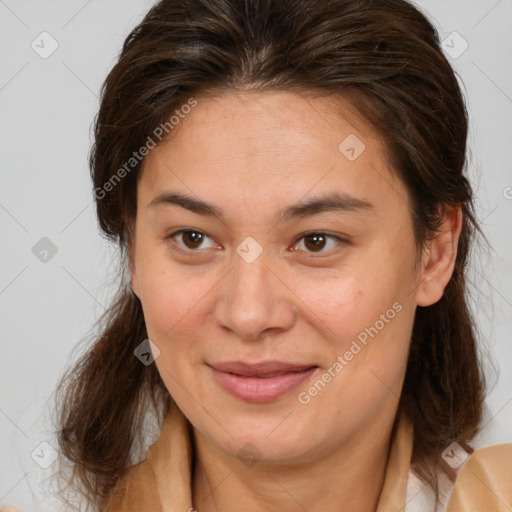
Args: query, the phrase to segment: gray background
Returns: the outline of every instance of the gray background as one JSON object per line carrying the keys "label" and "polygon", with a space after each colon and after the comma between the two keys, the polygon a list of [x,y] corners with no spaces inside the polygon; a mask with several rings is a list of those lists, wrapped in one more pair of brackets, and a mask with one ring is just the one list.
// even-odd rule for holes
{"label": "gray background", "polygon": [[[56,445],[51,433],[49,402],[58,378],[71,358],[71,352],[103,310],[111,293],[114,270],[110,260],[114,252],[101,238],[97,230],[87,163],[91,124],[98,107],[97,92],[120,49],[123,40],[153,2],[140,0],[0,0],[0,223],[2,236],[0,270],[0,310],[2,330],[0,369],[0,502],[19,506],[26,511],[53,510],[46,490],[53,467],[43,469],[32,458],[50,464],[53,450],[40,442]],[[471,266],[476,290],[475,308],[486,350],[490,390],[484,430],[476,440],[476,447],[512,441],[512,343],[512,239],[510,225],[512,214],[512,80],[510,22],[512,15],[512,0],[432,0],[417,2],[437,26],[455,68],[464,83],[471,120],[471,178],[477,197],[478,216],[492,245],[492,252],[476,257]],[[39,35],[46,30],[58,44],[56,52],[44,59],[31,47],[33,40],[39,52],[51,50],[52,39]],[[58,251],[53,256],[48,246],[41,238],[47,237]]]}

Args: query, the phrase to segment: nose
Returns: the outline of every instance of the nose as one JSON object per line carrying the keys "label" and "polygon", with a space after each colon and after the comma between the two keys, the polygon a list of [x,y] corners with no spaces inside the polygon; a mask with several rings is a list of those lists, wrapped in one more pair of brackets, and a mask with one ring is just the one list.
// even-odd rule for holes
{"label": "nose", "polygon": [[294,304],[293,293],[290,289],[293,283],[286,283],[286,275],[268,260],[263,254],[250,264],[238,255],[234,254],[233,267],[222,282],[222,286],[215,310],[216,321],[221,326],[230,330],[241,339],[255,341],[260,340],[268,334],[290,329],[296,320],[297,309]]}

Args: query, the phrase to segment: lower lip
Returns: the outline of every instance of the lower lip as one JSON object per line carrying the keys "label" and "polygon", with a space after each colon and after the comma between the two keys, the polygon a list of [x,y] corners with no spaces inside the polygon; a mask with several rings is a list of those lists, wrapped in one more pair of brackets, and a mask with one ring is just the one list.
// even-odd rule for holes
{"label": "lower lip", "polygon": [[217,370],[211,367],[215,377],[222,388],[236,397],[251,402],[266,402],[274,400],[286,394],[297,387],[312,375],[317,368],[313,367],[303,371],[297,372],[291,372],[281,375],[267,378],[255,377],[245,377]]}

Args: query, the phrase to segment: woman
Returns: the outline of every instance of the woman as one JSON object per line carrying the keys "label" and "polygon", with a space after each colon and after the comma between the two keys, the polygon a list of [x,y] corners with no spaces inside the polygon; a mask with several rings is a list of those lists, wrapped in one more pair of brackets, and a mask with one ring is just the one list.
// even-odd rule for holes
{"label": "woman", "polygon": [[[473,451],[469,443],[479,429],[485,383],[477,354],[475,330],[467,299],[465,268],[477,226],[469,181],[465,178],[467,114],[456,76],[441,51],[437,31],[418,9],[404,0],[161,0],[132,32],[104,85],[90,162],[99,222],[103,232],[121,248],[126,276],[92,347],[60,384],[60,448],[72,468],[63,474],[91,507],[103,511],[252,511],[275,510],[433,511],[508,510],[512,503],[511,444]],[[154,419],[158,440],[146,437]]]}

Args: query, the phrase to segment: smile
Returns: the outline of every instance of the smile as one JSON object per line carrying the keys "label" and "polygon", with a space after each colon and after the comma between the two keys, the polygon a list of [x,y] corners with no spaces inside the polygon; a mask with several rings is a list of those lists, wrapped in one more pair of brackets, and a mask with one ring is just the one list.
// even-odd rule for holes
{"label": "smile", "polygon": [[318,367],[309,365],[295,365],[278,362],[272,362],[252,365],[238,362],[208,365],[211,369],[215,379],[221,387],[232,395],[243,400],[251,402],[267,402],[275,400],[285,395],[302,383],[314,373]]}

